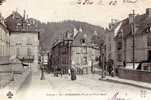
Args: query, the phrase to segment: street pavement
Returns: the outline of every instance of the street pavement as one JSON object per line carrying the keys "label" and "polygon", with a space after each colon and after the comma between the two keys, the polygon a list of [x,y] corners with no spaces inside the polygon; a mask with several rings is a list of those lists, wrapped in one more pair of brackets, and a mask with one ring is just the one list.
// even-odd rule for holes
{"label": "street pavement", "polygon": [[91,100],[151,100],[151,90],[145,89],[138,87],[123,84],[115,83],[104,81],[99,80],[99,79],[101,76],[93,74],[87,75],[79,75],[77,76],[77,80],[73,81],[71,81],[69,76],[67,75],[56,77],[55,78],[53,74],[46,74],[45,72],[45,80],[40,80],[41,74],[40,70],[36,72],[33,72],[32,75],[31,79],[26,80],[26,81],[22,87],[19,91],[15,96],[13,96],[12,100],[51,100],[67,99],[78,100],[84,99]]}

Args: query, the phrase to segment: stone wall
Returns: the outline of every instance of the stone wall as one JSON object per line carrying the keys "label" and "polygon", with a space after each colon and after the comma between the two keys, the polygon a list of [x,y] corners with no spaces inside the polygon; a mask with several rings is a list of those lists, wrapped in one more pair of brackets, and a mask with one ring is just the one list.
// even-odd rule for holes
{"label": "stone wall", "polygon": [[132,80],[146,82],[151,83],[151,72],[147,71],[133,70],[121,68],[118,69],[118,74],[119,78],[127,79]]}
{"label": "stone wall", "polygon": [[[139,62],[143,60],[147,60],[148,54],[147,54],[149,49],[147,45],[147,35],[143,35],[139,36],[136,36],[135,39],[135,61]],[[132,37],[131,37],[127,39],[126,44],[126,61],[128,62],[132,62],[133,56],[133,42]]]}

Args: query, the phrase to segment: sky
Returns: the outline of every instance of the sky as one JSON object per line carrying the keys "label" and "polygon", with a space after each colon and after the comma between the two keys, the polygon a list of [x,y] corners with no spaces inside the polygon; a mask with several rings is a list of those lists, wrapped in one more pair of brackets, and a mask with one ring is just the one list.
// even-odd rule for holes
{"label": "sky", "polygon": [[114,6],[113,5],[109,5],[109,2],[112,0],[89,0],[94,2],[93,3],[92,5],[86,5],[78,4],[76,3],[80,0],[6,0],[0,7],[0,11],[4,17],[10,16],[8,15],[12,13],[12,11],[16,11],[20,12],[23,16],[23,11],[26,10],[26,15],[27,13],[29,17],[32,17],[40,20],[44,22],[56,22],[66,20],[76,20],[90,23],[91,24],[98,25],[103,27],[107,27],[109,22],[111,22],[111,19],[114,19],[121,20],[127,17],[129,13],[132,13],[132,10],[135,9],[135,13],[138,14],[140,14],[145,13],[145,9],[150,7],[151,9],[151,0],[130,0],[133,1],[138,1],[135,3],[124,3],[123,0],[117,0],[117,2],[118,4]]}

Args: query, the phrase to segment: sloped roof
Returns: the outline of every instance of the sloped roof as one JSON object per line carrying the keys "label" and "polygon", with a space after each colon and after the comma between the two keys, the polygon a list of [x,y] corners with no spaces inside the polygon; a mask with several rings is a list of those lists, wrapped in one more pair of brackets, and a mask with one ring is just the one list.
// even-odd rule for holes
{"label": "sloped roof", "polygon": [[17,12],[18,11],[13,11],[15,12],[11,12],[13,13],[5,19],[5,22],[10,32],[19,32],[17,31],[22,32],[37,32],[37,29],[35,25],[36,24],[30,23],[35,21],[32,21],[32,19],[25,19],[25,18],[21,16],[22,15]]}
{"label": "sloped roof", "polygon": [[[151,17],[149,17],[144,14],[142,15],[136,15],[135,18],[134,22],[135,24],[134,23],[135,27],[135,35],[140,35],[146,33],[145,31],[148,26],[150,25],[151,27]],[[123,32],[124,39],[125,38],[126,38],[132,35],[131,31],[131,27],[129,23],[129,19],[127,18],[121,21],[122,23],[121,27],[119,28],[118,33],[116,36],[116,38],[121,37],[120,33]]]}
{"label": "sloped roof", "polygon": [[91,37],[88,33],[84,32],[78,32],[76,37],[74,39],[72,44],[74,45],[72,46],[82,46],[81,40],[84,39],[85,41],[85,45],[89,45],[91,41]]}

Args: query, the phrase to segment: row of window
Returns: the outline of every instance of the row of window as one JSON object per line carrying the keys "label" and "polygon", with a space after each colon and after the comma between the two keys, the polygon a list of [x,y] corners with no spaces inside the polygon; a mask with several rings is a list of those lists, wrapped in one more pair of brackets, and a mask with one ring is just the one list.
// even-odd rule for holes
{"label": "row of window", "polygon": [[[27,54],[25,55],[27,56],[34,55],[32,53],[32,49],[30,48],[22,48],[18,47],[17,46],[16,51],[17,56],[21,56]],[[23,50],[23,49],[28,52],[24,52],[24,54],[23,53],[22,49]],[[26,49],[27,50],[25,50],[25,49]]]}

